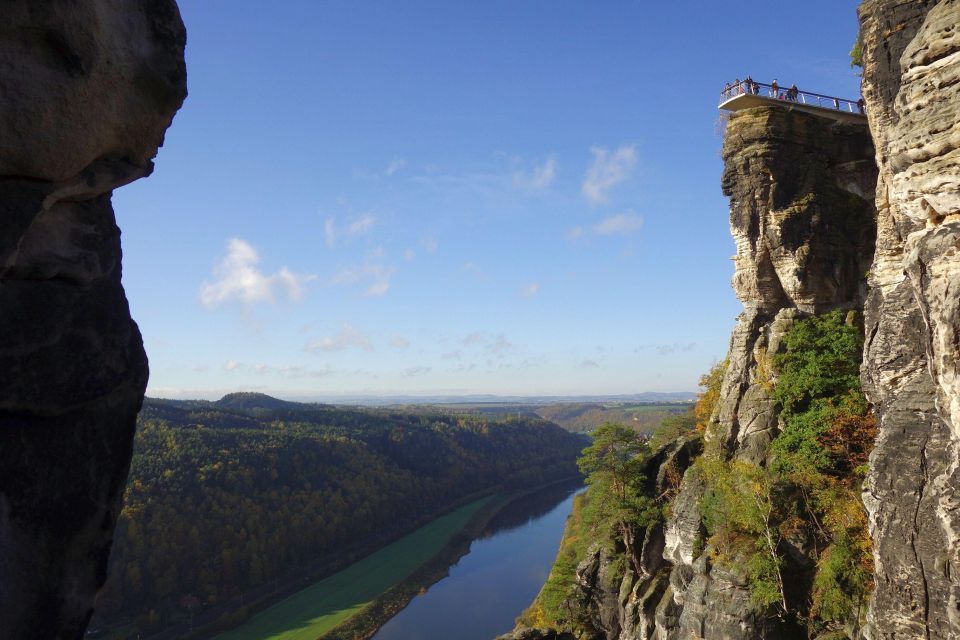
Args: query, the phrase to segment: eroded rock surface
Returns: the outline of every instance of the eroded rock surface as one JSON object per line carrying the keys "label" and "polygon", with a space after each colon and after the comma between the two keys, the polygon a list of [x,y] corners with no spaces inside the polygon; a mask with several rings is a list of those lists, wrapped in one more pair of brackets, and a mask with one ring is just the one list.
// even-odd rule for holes
{"label": "eroded rock surface", "polygon": [[943,639],[960,637],[960,579],[957,574],[960,545],[960,329],[960,29],[960,3],[956,0],[897,2],[890,0],[869,0],[860,7],[864,60],[863,89],[877,152],[879,179],[877,191],[878,239],[866,310],[866,341],[862,375],[864,388],[877,416],[879,430],[865,496],[874,543],[877,585],[869,614],[868,638],[912,638]]}
{"label": "eroded rock surface", "polygon": [[0,29],[0,317],[0,629],[4,638],[82,638],[97,593],[105,578],[107,558],[129,464],[135,421],[147,381],[147,359],[121,285],[121,247],[111,203],[111,190],[148,174],[165,132],[186,94],[185,32],[174,0],[97,0],[81,3],[4,1]]}

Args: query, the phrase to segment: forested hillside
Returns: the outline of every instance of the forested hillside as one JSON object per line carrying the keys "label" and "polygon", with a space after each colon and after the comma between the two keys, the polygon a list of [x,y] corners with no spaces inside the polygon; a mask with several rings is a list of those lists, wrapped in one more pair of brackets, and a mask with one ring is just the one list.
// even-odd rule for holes
{"label": "forested hillside", "polygon": [[147,631],[187,619],[199,610],[236,598],[309,567],[332,566],[338,557],[385,542],[431,519],[464,499],[500,488],[527,486],[576,474],[575,460],[585,441],[549,422],[527,418],[495,420],[479,417],[404,413],[288,403],[264,396],[232,394],[218,403],[147,401],[140,416],[132,467],[111,561],[108,582],[99,599],[94,627],[115,626],[123,620],[136,622],[130,630]]}
{"label": "forested hillside", "polygon": [[683,414],[690,410],[692,403],[686,402],[646,402],[644,403],[623,403],[611,404],[589,403],[567,403],[553,404],[536,408],[536,413],[545,419],[552,421],[571,431],[588,433],[606,423],[613,423],[627,425],[637,431],[650,434],[668,417]]}

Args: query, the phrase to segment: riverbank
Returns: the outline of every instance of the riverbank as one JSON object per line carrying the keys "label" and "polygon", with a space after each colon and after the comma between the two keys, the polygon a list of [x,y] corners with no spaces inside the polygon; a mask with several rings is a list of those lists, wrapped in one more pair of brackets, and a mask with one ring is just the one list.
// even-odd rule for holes
{"label": "riverbank", "polygon": [[446,576],[450,567],[469,551],[471,542],[480,535],[493,517],[511,502],[530,494],[564,482],[572,482],[576,478],[568,478],[529,489],[481,498],[439,518],[342,570],[290,595],[252,616],[246,612],[247,621],[218,636],[218,640],[314,640],[319,637],[335,640],[368,638],[419,593]]}

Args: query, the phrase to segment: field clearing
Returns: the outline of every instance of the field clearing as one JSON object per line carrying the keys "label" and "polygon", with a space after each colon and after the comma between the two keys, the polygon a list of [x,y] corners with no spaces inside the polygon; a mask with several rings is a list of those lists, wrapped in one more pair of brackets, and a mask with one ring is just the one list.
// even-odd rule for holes
{"label": "field clearing", "polygon": [[390,587],[404,579],[442,550],[453,535],[464,528],[477,511],[491,500],[491,496],[473,502],[437,519],[343,570],[304,589],[254,616],[240,627],[217,636],[216,640],[315,640],[358,613]]}

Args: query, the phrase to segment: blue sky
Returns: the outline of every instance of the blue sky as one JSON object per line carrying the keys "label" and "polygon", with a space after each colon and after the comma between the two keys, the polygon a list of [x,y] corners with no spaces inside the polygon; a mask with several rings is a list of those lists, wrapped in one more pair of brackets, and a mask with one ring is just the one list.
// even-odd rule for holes
{"label": "blue sky", "polygon": [[717,97],[724,82],[746,75],[855,99],[859,83],[846,58],[856,33],[855,1],[684,3],[533,1],[367,2],[180,0],[188,35],[189,96],[168,134],[153,176],[116,191],[114,202],[123,235],[124,282],[151,361],[150,396],[215,397],[240,388],[299,398],[355,394],[605,394],[695,389],[698,376],[725,353],[739,305],[730,288],[733,249],[720,179]]}

